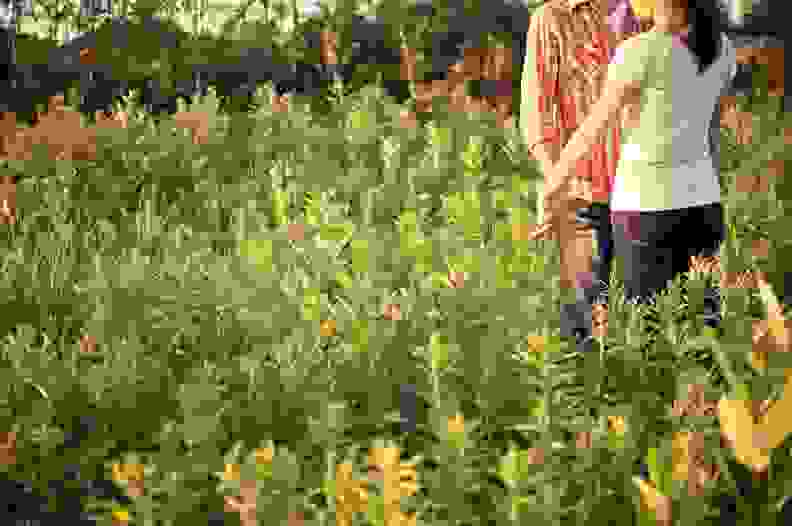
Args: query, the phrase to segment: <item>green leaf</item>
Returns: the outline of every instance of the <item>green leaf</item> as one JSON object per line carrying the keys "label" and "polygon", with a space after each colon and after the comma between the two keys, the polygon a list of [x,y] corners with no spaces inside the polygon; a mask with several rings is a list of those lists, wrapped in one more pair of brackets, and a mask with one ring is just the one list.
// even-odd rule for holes
{"label": "green leaf", "polygon": [[367,240],[358,239],[356,240],[352,240],[351,245],[351,263],[353,272],[360,273],[368,272],[369,266],[369,250],[368,252],[369,245]]}
{"label": "green leaf", "polygon": [[451,136],[452,130],[448,127],[435,125],[430,127],[430,141],[435,148],[446,149],[450,147],[451,143]]}
{"label": "green leaf", "polygon": [[367,518],[370,523],[374,526],[385,526],[385,512],[384,497],[380,495],[369,495],[368,501]]}
{"label": "green leaf", "polygon": [[450,346],[448,336],[441,333],[433,333],[430,338],[430,353],[432,368],[435,370],[443,370],[449,365],[449,352]]}
{"label": "green leaf", "polygon": [[272,193],[272,203],[271,222],[274,227],[280,226],[286,224],[288,220],[289,196],[288,192],[280,189],[275,189]]}
{"label": "green leaf", "polygon": [[272,240],[245,240],[241,242],[241,253],[253,263],[259,269],[266,272],[270,272],[274,270]]}
{"label": "green leaf", "polygon": [[317,321],[320,319],[321,311],[321,293],[320,289],[313,287],[305,289],[304,294],[302,310],[303,314],[303,319],[307,321]]}
{"label": "green leaf", "polygon": [[432,267],[433,247],[431,240],[423,239],[416,242],[413,248],[413,254],[415,258],[415,268],[416,272],[422,273],[430,271]]}
{"label": "green leaf", "polygon": [[347,272],[342,271],[338,271],[335,275],[335,281],[338,286],[344,289],[348,289],[354,286],[354,280],[351,274]]}
{"label": "green leaf", "polygon": [[533,417],[541,418],[545,416],[546,413],[545,408],[545,402],[544,398],[537,398],[533,403],[533,407],[530,411],[530,415]]}
{"label": "green leaf", "polygon": [[349,124],[352,129],[358,130],[362,130],[371,128],[373,124],[373,120],[371,112],[363,110],[357,110],[350,113],[349,120]]}
{"label": "green leaf", "polygon": [[271,464],[263,463],[256,463],[256,480],[268,480],[272,478],[273,474],[273,468]]}
{"label": "green leaf", "polygon": [[748,401],[752,401],[752,392],[751,385],[746,382],[742,382],[737,384],[735,389],[736,399],[741,400]]}
{"label": "green leaf", "polygon": [[320,228],[320,239],[327,241],[332,241],[341,242],[346,241],[349,236],[354,232],[354,226],[350,223],[343,223],[339,224],[323,224]]}
{"label": "green leaf", "polygon": [[304,212],[306,224],[313,226],[319,225],[322,223],[321,204],[321,196],[315,193],[307,192],[304,195]]}
{"label": "green leaf", "polygon": [[659,493],[666,495],[671,495],[673,488],[673,465],[671,459],[670,443],[664,447],[658,448],[650,448],[647,461],[651,480],[655,485]]}
{"label": "green leaf", "polygon": [[368,320],[356,320],[352,322],[353,348],[359,352],[367,352],[369,343],[369,325]]}

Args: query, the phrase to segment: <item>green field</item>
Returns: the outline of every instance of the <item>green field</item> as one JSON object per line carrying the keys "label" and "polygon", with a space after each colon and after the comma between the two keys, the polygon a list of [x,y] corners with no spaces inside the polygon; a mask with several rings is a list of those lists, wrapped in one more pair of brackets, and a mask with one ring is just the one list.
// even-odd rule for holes
{"label": "green field", "polygon": [[[707,335],[695,314],[696,294],[704,280],[695,276],[663,297],[650,321],[621,302],[618,280],[612,290],[608,335],[596,352],[577,356],[559,338],[558,252],[549,243],[513,240],[512,225],[535,223],[537,170],[514,130],[500,130],[491,118],[439,113],[435,126],[407,131],[395,125],[399,108],[386,104],[373,86],[321,117],[298,106],[287,116],[267,113],[213,118],[209,143],[197,147],[166,122],[158,129],[134,119],[128,130],[107,130],[94,163],[49,162],[46,156],[2,166],[0,175],[19,175],[18,224],[0,231],[0,292],[6,300],[0,322],[0,393],[4,402],[1,428],[19,432],[18,461],[9,474],[39,482],[62,476],[64,464],[77,461],[109,475],[112,462],[145,464],[146,491],[131,510],[134,524],[203,524],[207,510],[222,510],[221,496],[238,493],[238,482],[221,481],[224,463],[243,462],[243,478],[255,476],[253,449],[275,445],[272,467],[257,474],[260,524],[280,524],[291,511],[304,511],[307,524],[334,525],[335,464],[347,460],[353,464],[355,478],[364,478],[367,448],[391,443],[417,464],[420,492],[402,503],[418,513],[418,524],[525,524],[533,518],[548,524],[588,524],[605,516],[616,524],[630,524],[635,514],[632,462],[674,429],[668,410],[686,373],[704,368],[715,392],[730,393],[729,379],[765,378],[747,369],[751,320],[761,315],[761,305],[750,291],[725,290],[724,336]],[[738,178],[765,173],[768,159],[786,159],[782,130],[791,126],[759,91],[746,105],[757,113],[757,131],[752,145],[737,146],[729,132],[723,132],[723,185],[730,232],[722,253],[726,272],[764,269],[780,294],[788,244],[788,176],[771,179],[768,191],[745,193]],[[86,413],[97,416],[102,424],[81,449],[56,459],[47,455],[64,438],[57,425]],[[403,385],[413,385],[418,395],[416,429],[403,433],[399,423]],[[381,488],[374,487],[369,514],[355,517],[354,524],[383,524]],[[631,423],[622,443],[607,435],[605,417],[622,414]],[[541,467],[514,461],[535,445],[552,452]],[[595,429],[593,449],[575,449],[573,432]],[[448,418],[464,414],[464,434],[448,433]],[[758,238],[769,241],[769,254],[756,256],[750,250]],[[96,352],[81,352],[79,342],[86,334],[97,341]],[[401,320],[382,317],[389,305],[399,305]],[[448,284],[449,272],[465,272],[464,283]],[[544,341],[544,353],[530,353],[528,342]],[[717,487],[733,489],[734,481],[724,476]],[[718,523],[708,508],[701,523]],[[711,422],[702,425],[710,437],[718,433]],[[214,116],[215,100],[200,107]]]}

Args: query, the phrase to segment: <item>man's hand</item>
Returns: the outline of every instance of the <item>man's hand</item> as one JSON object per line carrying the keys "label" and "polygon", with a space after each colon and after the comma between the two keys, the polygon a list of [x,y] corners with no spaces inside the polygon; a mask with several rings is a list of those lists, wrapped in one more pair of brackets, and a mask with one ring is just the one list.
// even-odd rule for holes
{"label": "man's hand", "polygon": [[[543,204],[544,222],[528,238],[532,240],[554,235],[558,228],[558,223],[561,218],[573,211],[588,206],[592,203],[591,194],[591,182],[576,177],[555,184],[545,193]],[[551,175],[550,181],[554,181]]]}

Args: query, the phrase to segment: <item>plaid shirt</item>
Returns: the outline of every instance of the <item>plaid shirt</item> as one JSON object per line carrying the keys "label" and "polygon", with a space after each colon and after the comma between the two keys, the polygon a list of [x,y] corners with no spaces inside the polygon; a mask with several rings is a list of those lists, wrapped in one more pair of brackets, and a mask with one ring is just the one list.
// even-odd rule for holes
{"label": "plaid shirt", "polygon": [[[550,0],[532,15],[527,38],[527,52],[523,70],[521,108],[522,132],[530,152],[542,143],[546,145],[551,160],[556,163],[563,148],[579,125],[585,120],[599,96],[605,81],[608,63],[616,46],[642,29],[634,18],[626,0],[611,10],[605,10],[605,0]],[[594,202],[607,202],[618,159],[620,123],[614,122],[598,139],[590,152],[577,162],[577,175],[591,183],[592,196],[585,196]]]}

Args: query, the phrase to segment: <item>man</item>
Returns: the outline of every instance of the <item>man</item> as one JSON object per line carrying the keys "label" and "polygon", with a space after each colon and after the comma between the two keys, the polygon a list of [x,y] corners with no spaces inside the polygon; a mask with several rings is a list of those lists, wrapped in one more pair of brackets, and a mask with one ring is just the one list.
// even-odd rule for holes
{"label": "man", "polygon": [[[618,44],[642,30],[627,0],[609,2],[605,0],[551,0],[533,12],[528,33],[522,83],[521,115],[522,131],[530,152],[539,162],[541,171],[548,173],[565,145],[600,96],[611,55]],[[578,164],[578,176],[572,184],[572,208],[561,217],[547,217],[547,223],[559,239],[561,260],[562,311],[561,327],[562,336],[575,337],[579,351],[589,348],[592,341],[591,304],[608,302],[605,298],[610,271],[610,232],[608,202],[610,182],[615,172],[618,152],[619,126],[615,122],[610,133],[600,138],[594,150]],[[592,228],[597,234],[600,259],[594,266]]]}

